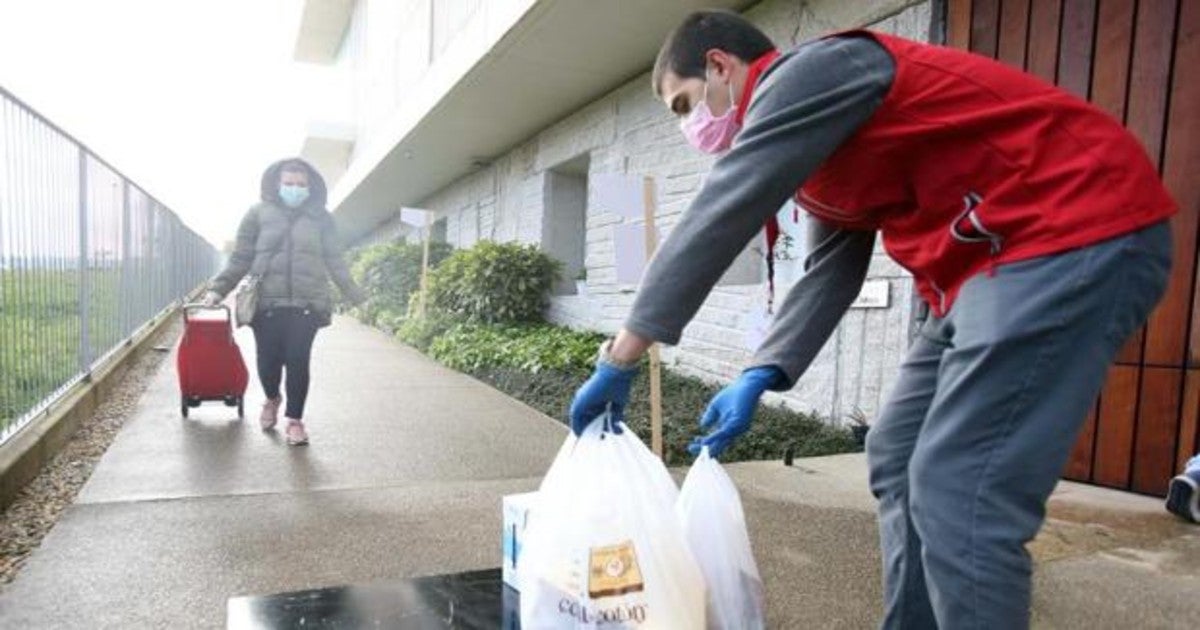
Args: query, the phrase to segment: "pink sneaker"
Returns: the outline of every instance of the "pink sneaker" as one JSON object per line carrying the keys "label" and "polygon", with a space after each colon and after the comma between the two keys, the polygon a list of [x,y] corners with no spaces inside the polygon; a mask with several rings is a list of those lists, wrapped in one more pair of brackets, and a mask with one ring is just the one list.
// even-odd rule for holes
{"label": "pink sneaker", "polygon": [[288,423],[286,431],[287,444],[295,446],[308,444],[309,439],[302,421],[297,419],[288,418]]}
{"label": "pink sneaker", "polygon": [[282,402],[282,397],[267,400],[263,405],[260,417],[260,425],[263,431],[268,431],[274,429],[278,420],[278,412]]}

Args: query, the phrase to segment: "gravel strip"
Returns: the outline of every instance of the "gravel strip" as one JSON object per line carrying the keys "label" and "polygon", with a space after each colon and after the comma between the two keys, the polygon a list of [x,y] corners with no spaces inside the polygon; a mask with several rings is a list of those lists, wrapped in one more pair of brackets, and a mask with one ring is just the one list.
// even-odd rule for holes
{"label": "gravel strip", "polygon": [[[37,477],[27,485],[0,518],[0,585],[11,583],[22,566],[89,478],[97,463],[132,412],[156,372],[169,353],[151,349],[135,359],[113,391],[92,416],[85,420],[70,440]],[[149,344],[150,348],[173,344],[181,333],[182,324],[178,317],[173,319]]]}

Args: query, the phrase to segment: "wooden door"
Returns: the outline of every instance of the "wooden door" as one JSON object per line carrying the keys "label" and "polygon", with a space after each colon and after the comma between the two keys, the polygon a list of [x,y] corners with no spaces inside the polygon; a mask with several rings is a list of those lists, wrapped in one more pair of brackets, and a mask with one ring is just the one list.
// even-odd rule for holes
{"label": "wooden door", "polygon": [[1181,209],[1174,221],[1174,267],[1167,294],[1146,325],[1123,347],[1089,416],[1065,474],[1068,478],[1147,494],[1164,495],[1168,481],[1200,447],[1197,415],[1200,403],[1200,289],[1197,284],[1198,246],[1197,232],[1200,225],[1200,80],[1195,71],[1200,58],[1200,0],[943,0],[934,12],[947,45],[986,55],[1041,77],[1087,99],[1123,122],[1142,142]]}

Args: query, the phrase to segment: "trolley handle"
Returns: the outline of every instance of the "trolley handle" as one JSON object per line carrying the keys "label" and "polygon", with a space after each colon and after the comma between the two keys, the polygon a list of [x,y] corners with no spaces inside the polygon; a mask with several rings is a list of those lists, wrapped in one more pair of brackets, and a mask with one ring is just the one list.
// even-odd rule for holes
{"label": "trolley handle", "polygon": [[224,312],[226,321],[233,322],[232,312],[229,307],[223,304],[219,304],[215,306],[210,306],[206,304],[197,302],[187,303],[182,305],[183,316],[185,323],[189,320],[189,315],[192,311],[199,310],[219,310]]}

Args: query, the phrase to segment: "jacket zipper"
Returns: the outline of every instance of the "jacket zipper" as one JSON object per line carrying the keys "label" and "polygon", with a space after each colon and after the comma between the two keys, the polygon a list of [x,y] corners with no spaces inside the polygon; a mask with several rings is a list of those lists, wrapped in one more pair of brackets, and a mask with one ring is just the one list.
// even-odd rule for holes
{"label": "jacket zipper", "polygon": [[287,232],[287,277],[288,299],[290,303],[294,301],[294,293],[293,270],[294,246],[293,231],[295,223],[300,219],[297,217],[289,222]]}
{"label": "jacket zipper", "polygon": [[[950,230],[953,238],[964,243],[989,243],[990,253],[993,258],[999,254],[1003,246],[1003,236],[989,230],[978,216],[977,208],[982,201],[979,193],[969,192],[963,199],[963,211],[950,223]],[[967,220],[981,236],[977,237],[964,234],[956,227],[963,219]]]}
{"label": "jacket zipper", "polygon": [[[989,261],[986,268],[987,275],[993,278],[996,272],[997,259],[1003,247],[1004,237],[990,230],[984,225],[977,212],[977,208],[982,202],[982,198],[977,192],[969,191],[963,198],[963,210],[950,225],[950,231],[953,238],[959,242],[968,243],[989,243]],[[971,236],[963,233],[958,229],[958,225],[965,218],[981,236]]]}

